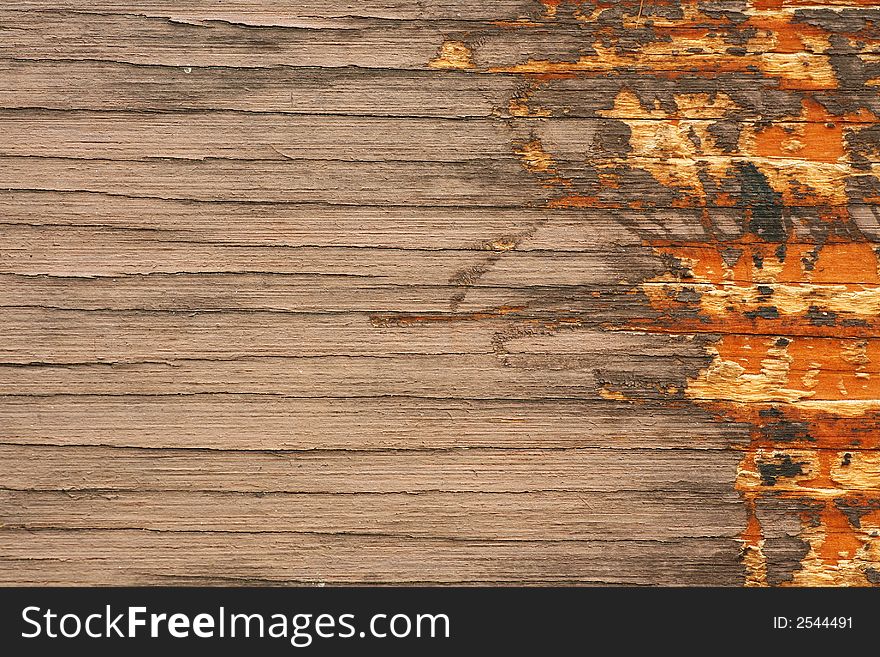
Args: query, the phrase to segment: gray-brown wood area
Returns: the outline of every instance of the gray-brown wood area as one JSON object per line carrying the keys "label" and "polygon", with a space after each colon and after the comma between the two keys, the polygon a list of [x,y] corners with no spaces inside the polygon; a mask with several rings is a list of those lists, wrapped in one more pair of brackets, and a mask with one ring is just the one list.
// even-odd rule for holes
{"label": "gray-brown wood area", "polygon": [[[6,0],[0,8],[0,584],[597,584],[696,585],[880,583],[877,400],[877,267],[856,265],[874,252],[880,199],[880,13],[875,2],[778,0],[569,2],[193,0]],[[823,377],[848,368],[833,356],[858,349],[863,395]],[[788,274],[787,262],[812,259],[813,267]]]}

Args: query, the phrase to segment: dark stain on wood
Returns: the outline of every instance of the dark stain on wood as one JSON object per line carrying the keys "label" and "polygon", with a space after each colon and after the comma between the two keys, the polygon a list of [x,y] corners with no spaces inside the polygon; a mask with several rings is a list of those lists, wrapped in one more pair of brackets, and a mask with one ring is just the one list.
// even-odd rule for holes
{"label": "dark stain on wood", "polygon": [[341,9],[332,3],[136,2],[123,13],[113,1],[15,0],[0,11],[5,36],[0,47],[0,280],[0,451],[3,455],[0,582],[108,584],[111,564],[138,559],[111,583],[525,583],[877,585],[880,556],[880,347],[878,328],[880,10],[868,0],[637,1],[367,2]]}

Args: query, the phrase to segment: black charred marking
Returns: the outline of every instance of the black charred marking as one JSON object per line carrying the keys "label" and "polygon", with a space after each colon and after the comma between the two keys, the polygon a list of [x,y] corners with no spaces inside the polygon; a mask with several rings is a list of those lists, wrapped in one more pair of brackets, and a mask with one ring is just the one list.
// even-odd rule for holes
{"label": "black charred marking", "polygon": [[866,567],[864,571],[867,581],[873,585],[880,585],[880,571],[871,567]]}
{"label": "black charred marking", "polygon": [[774,486],[777,482],[779,478],[788,478],[803,475],[803,467],[807,463],[793,461],[790,455],[777,455],[778,461],[774,462],[764,462],[758,464],[758,468],[761,479],[764,486]]}
{"label": "black charred marking", "polygon": [[758,269],[763,269],[763,256],[759,253],[756,252],[752,254],[752,258],[754,266]]}
{"label": "black charred marking", "polygon": [[765,418],[769,417],[778,418],[784,416],[781,410],[775,407],[772,407],[767,409],[761,409],[759,412],[759,417]]}
{"label": "black charred marking", "polygon": [[869,322],[867,320],[854,318],[848,318],[843,320],[839,323],[843,326],[848,327],[865,327],[869,326]]}
{"label": "black charred marking", "polygon": [[780,263],[785,260],[787,251],[786,244],[782,243],[777,246],[775,253],[777,259]]}
{"label": "black charred marking", "polygon": [[802,256],[801,261],[805,271],[813,271],[815,267],[818,260],[820,250],[818,247],[813,249],[809,252]]}
{"label": "black charred marking", "polygon": [[764,285],[760,285],[756,287],[758,292],[761,296],[769,296],[773,294],[773,288],[769,286]]}
{"label": "black charred marking", "polygon": [[843,455],[843,457],[841,463],[842,468],[843,467],[847,467],[851,464],[852,458],[852,454],[848,452]]}
{"label": "black charred marking", "polygon": [[778,442],[797,442],[802,441],[815,442],[815,438],[809,433],[809,428],[807,424],[800,422],[795,422],[787,420],[779,420],[760,425],[760,431],[764,438],[769,441]]}
{"label": "black charred marking", "polygon": [[787,346],[791,343],[791,340],[787,338],[781,337],[776,340],[776,341],[775,345],[778,347],[783,348]]}
{"label": "black charred marking", "polygon": [[784,242],[786,238],[786,230],[783,218],[783,207],[781,194],[773,190],[764,174],[758,170],[756,166],[749,162],[741,162],[738,167],[738,174],[741,184],[741,197],[744,205],[750,213],[748,228],[749,232],[768,242]]}
{"label": "black charred marking", "polygon": [[743,314],[748,318],[754,320],[758,318],[771,320],[780,318],[778,310],[775,306],[762,306],[753,311],[748,311]]}
{"label": "black charred marking", "polygon": [[813,326],[836,326],[837,322],[837,313],[833,311],[823,310],[820,309],[816,306],[810,306],[806,314],[807,318]]}

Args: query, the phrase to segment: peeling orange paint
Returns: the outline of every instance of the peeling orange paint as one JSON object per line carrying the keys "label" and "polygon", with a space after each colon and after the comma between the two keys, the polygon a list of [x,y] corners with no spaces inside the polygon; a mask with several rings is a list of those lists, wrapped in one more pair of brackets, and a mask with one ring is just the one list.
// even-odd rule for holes
{"label": "peeling orange paint", "polygon": [[[716,331],[723,336],[709,350],[715,355],[711,364],[687,384],[686,396],[729,420],[753,425],[753,440],[741,462],[736,485],[746,501],[750,516],[741,538],[748,585],[766,585],[763,537],[756,509],[761,500],[779,496],[808,503],[817,512],[804,515],[802,535],[810,550],[791,583],[803,585],[864,585],[880,532],[880,524],[865,516],[856,524],[840,508],[854,502],[880,505],[879,473],[874,455],[840,479],[842,472],[853,463],[852,452],[880,447],[875,431],[880,424],[880,336],[877,322],[880,300],[877,254],[869,243],[840,241],[822,245],[783,242],[782,265],[767,279],[750,254],[778,251],[780,244],[766,243],[749,234],[743,239],[696,244],[654,243],[658,252],[679,257],[688,267],[688,278],[666,278],[643,285],[651,304],[669,314],[673,330],[688,332],[699,320],[677,321],[683,308],[675,306],[683,288],[695,293],[704,331]],[[862,324],[864,337],[843,337],[836,324],[844,318]],[[742,252],[743,267],[725,267],[721,253],[732,248]],[[817,254],[809,266],[801,255],[807,246]],[[786,467],[775,465],[773,459],[785,459]],[[751,325],[753,333],[736,331]],[[841,454],[850,449],[848,462]]]}
{"label": "peeling orange paint", "polygon": [[576,61],[561,62],[533,59],[515,65],[488,68],[490,73],[520,74],[579,74],[608,75],[619,69],[629,69],[649,73],[656,77],[674,79],[686,76],[704,76],[715,77],[721,73],[749,73],[758,71],[769,77],[778,79],[780,88],[796,90],[820,90],[837,89],[838,82],[827,56],[810,53],[764,53],[752,56],[724,56],[716,54],[693,54],[684,59],[670,58],[668,52],[650,52],[658,48],[647,47],[637,55],[623,55],[597,45],[597,55],[581,56]]}
{"label": "peeling orange paint", "polygon": [[[847,32],[820,21],[802,20],[802,12],[818,8],[877,7],[877,0],[746,0],[736,21],[696,0],[590,1],[541,0],[542,16],[495,24],[498,29],[544,28],[565,20],[587,27],[584,49],[560,60],[534,56],[482,69],[481,73],[516,76],[523,83],[495,114],[501,120],[539,125],[542,118],[566,114],[566,107],[549,107],[538,94],[556,80],[599,79],[621,80],[615,96],[595,114],[626,129],[625,150],[588,152],[583,163],[592,175],[586,184],[537,132],[510,140],[514,156],[550,195],[545,205],[550,210],[684,208],[700,209],[704,238],[685,240],[643,239],[662,262],[673,262],[668,271],[639,285],[653,312],[607,330],[630,329],[659,334],[711,334],[719,337],[706,348],[712,361],[684,387],[656,387],[671,405],[683,399],[709,410],[720,420],[751,427],[734,485],[745,503],[747,518],[740,537],[747,586],[768,586],[768,544],[761,518],[765,505],[777,499],[797,505],[807,553],[789,583],[797,585],[867,585],[880,560],[880,277],[878,253],[850,216],[854,182],[880,179],[880,152],[870,137],[880,120],[855,92],[846,108],[833,100],[841,85],[833,55],[853,48],[853,66],[865,65],[862,89],[870,91],[880,80],[874,71],[880,39],[874,24],[854,22]],[[770,89],[797,100],[770,120],[744,113],[735,91],[676,93],[662,102],[625,79],[654,80],[661,86],[693,78],[756,80],[756,95]],[[449,46],[450,54],[437,60],[465,63],[447,68],[473,68],[473,57]],[[739,232],[717,225],[721,209],[740,212]],[[486,242],[499,258],[517,244],[504,237]],[[611,401],[633,401],[625,393],[603,384],[598,394]],[[860,193],[859,204],[880,205],[876,187]],[[504,310],[456,315],[460,319],[486,319],[508,313]],[[619,43],[624,30],[638,31],[639,40]],[[812,221],[808,230],[798,222],[797,208]],[[635,178],[645,187],[634,196],[628,183]],[[578,326],[578,318],[559,319],[557,326]]]}
{"label": "peeling orange paint", "polygon": [[[880,264],[873,244],[838,238],[799,241],[790,227],[778,242],[747,231],[736,239],[695,242],[646,241],[658,254],[672,258],[684,268],[686,275],[659,277],[641,287],[661,316],[634,323],[641,330],[665,332],[716,332],[722,336],[709,350],[715,358],[688,386],[684,395],[725,419],[754,426],[751,446],[744,452],[736,482],[747,508],[747,522],[741,536],[747,586],[768,585],[764,535],[757,509],[764,499],[781,494],[817,510],[804,515],[801,536],[810,549],[792,580],[794,584],[868,585],[866,569],[877,562],[880,513],[854,521],[840,509],[854,500],[880,507],[880,477],[875,456],[853,458],[853,452],[880,447],[870,428],[880,428]],[[723,95],[701,98],[676,97],[677,111],[644,105],[637,95],[624,88],[604,116],[621,120],[629,127],[631,152],[616,165],[646,170],[661,185],[685,193],[680,206],[733,207],[744,205],[746,222],[753,214],[748,202],[706,190],[700,172],[722,183],[739,162],[748,162],[778,196],[779,206],[815,205],[830,222],[847,223],[845,179],[851,171],[847,135],[877,124],[877,116],[866,110],[834,114],[807,94],[800,114],[781,124],[743,124],[734,153],[718,148],[705,123],[682,126],[680,118],[707,120],[728,115],[735,103]],[[816,28],[793,25],[788,18],[762,16],[757,12],[783,7],[782,0],[756,4],[752,22],[774,37],[774,53],[738,58],[736,65],[723,58],[711,58],[713,75],[748,61],[765,76],[778,79],[781,88],[805,91],[838,86],[825,61],[806,52],[827,49],[828,42]],[[650,60],[650,48],[625,58],[601,57],[613,66],[643,67],[659,78],[680,73]],[[518,66],[521,71],[575,70],[586,75],[602,71],[596,59],[583,58],[570,65],[533,62]],[[550,207],[602,207],[598,197],[567,193],[551,202]]]}

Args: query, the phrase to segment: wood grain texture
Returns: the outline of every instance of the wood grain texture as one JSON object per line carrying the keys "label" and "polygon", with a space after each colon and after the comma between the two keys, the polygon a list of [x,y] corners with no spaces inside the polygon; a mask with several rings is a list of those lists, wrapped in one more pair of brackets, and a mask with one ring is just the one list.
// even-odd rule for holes
{"label": "wood grain texture", "polygon": [[631,0],[375,1],[9,0],[0,17],[0,584],[408,584],[870,585],[880,583],[880,47],[880,7],[874,0]]}

